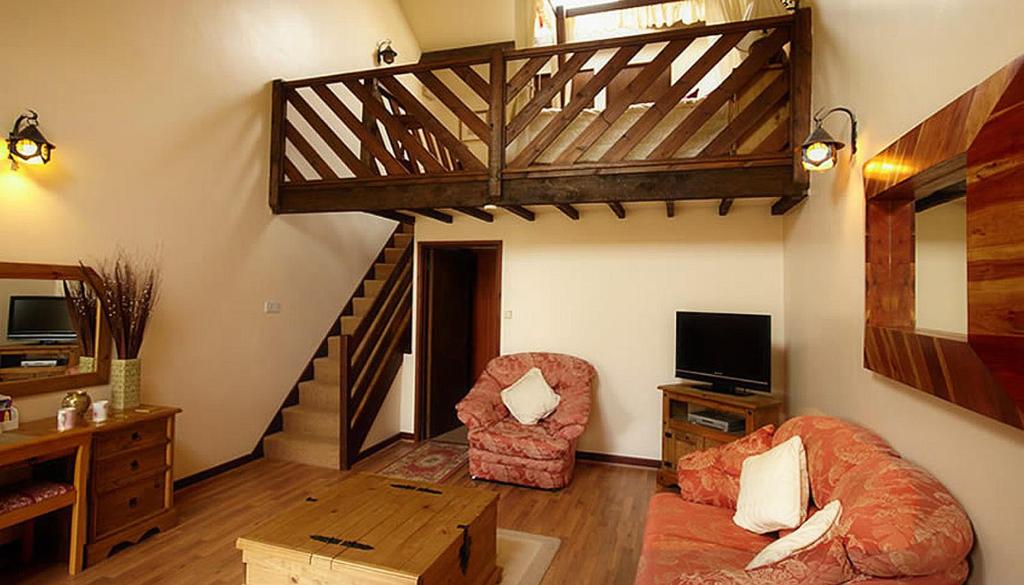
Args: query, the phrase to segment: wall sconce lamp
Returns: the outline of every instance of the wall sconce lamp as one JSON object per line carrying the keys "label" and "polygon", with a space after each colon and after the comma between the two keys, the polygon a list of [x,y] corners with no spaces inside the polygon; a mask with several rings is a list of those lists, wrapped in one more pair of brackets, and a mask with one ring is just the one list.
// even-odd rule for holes
{"label": "wall sconce lamp", "polygon": [[841,112],[847,114],[851,121],[851,157],[857,153],[857,119],[852,111],[844,107],[836,107],[827,111],[821,110],[814,117],[814,127],[802,146],[802,163],[804,168],[810,171],[825,171],[834,167],[838,157],[838,153],[845,145],[833,137],[823,126],[824,121],[833,113]]}
{"label": "wall sconce lamp", "polygon": [[376,57],[377,65],[385,64],[390,65],[394,63],[398,54],[391,45],[391,40],[389,39],[380,42],[377,47]]}
{"label": "wall sconce lamp", "polygon": [[11,162],[11,170],[17,170],[20,163],[35,165],[45,164],[50,161],[52,150],[56,147],[46,139],[38,128],[38,114],[30,109],[27,113],[18,117],[8,137],[7,142],[8,157]]}

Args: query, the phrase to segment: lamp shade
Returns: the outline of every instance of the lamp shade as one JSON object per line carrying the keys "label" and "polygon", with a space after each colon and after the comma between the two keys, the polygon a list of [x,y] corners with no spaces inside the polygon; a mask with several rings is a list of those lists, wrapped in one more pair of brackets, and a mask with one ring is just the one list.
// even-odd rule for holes
{"label": "lamp shade", "polygon": [[54,145],[45,138],[38,127],[38,115],[33,110],[17,119],[7,139],[7,157],[12,161],[12,165],[16,168],[19,163],[23,164],[36,165],[46,164],[50,161]]}

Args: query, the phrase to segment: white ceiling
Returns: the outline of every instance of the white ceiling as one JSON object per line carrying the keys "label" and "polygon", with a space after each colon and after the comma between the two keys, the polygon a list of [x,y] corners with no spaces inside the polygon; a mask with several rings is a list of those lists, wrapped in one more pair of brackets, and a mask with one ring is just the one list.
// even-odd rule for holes
{"label": "white ceiling", "polygon": [[401,7],[422,51],[425,52],[506,41],[515,39],[516,0],[399,0]]}

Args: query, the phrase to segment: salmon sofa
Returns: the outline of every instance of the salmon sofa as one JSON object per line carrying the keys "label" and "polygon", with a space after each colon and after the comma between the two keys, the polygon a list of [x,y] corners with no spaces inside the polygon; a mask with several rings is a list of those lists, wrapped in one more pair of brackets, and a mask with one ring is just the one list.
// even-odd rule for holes
{"label": "salmon sofa", "polygon": [[[867,585],[958,585],[966,582],[968,571],[967,556],[973,544],[973,533],[968,517],[960,505],[934,477],[898,455],[881,437],[859,426],[831,417],[797,417],[774,429],[771,425],[728,445],[688,455],[678,462],[679,493],[656,494],[649,505],[636,585],[828,585],[848,583]],[[756,554],[779,535],[756,535],[735,525],[732,520],[739,489],[739,474],[743,459],[779,444],[798,434],[806,449],[812,508],[820,508],[836,498],[843,504],[839,524],[825,540],[775,564],[750,571],[743,570]]]}

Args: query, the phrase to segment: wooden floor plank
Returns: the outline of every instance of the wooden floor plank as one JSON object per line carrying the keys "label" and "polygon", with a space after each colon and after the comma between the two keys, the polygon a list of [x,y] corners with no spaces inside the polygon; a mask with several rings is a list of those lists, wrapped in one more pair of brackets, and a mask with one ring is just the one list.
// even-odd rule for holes
{"label": "wooden floor plank", "polygon": [[[320,493],[345,477],[348,473],[287,462],[260,460],[181,490],[175,495],[181,523],[173,530],[155,536],[72,578],[67,575],[65,563],[31,567],[5,576],[4,582],[32,585],[72,583],[82,585],[196,585],[238,585],[244,581],[240,551],[235,548],[236,538],[268,520],[281,509]],[[541,585],[572,583],[632,585],[639,556],[646,506],[655,489],[655,470],[580,461],[572,485],[558,493],[470,480],[465,466],[444,483],[451,485],[473,486],[499,493],[498,527],[561,538],[562,545]],[[376,472],[413,449],[414,443],[400,442],[355,465],[355,471]]]}

